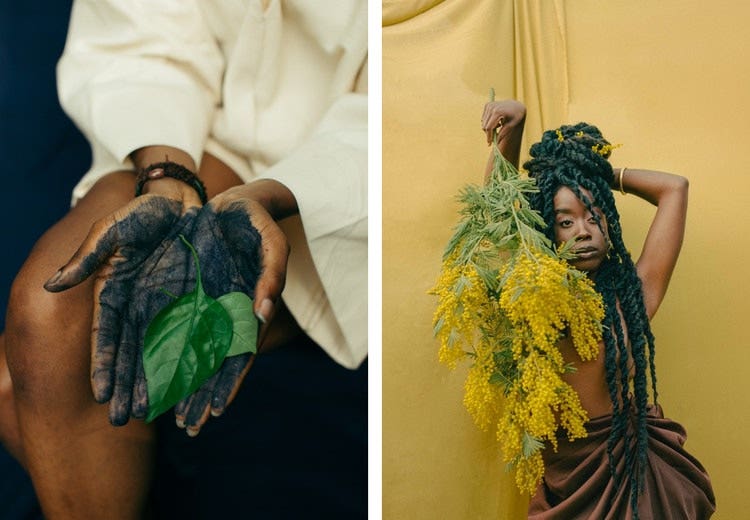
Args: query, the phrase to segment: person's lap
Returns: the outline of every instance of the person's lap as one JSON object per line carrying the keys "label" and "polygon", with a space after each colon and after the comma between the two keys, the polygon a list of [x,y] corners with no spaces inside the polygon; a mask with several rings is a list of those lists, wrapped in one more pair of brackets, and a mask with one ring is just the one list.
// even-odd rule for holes
{"label": "person's lap", "polygon": [[39,239],[15,280],[11,292],[5,333],[7,361],[13,381],[13,395],[26,466],[47,515],[74,515],[78,511],[105,511],[121,497],[129,501],[119,507],[124,517],[134,516],[145,500],[136,500],[140,489],[148,485],[149,452],[153,436],[142,423],[134,422],[125,428],[115,429],[108,424],[107,407],[95,402],[90,389],[89,376],[92,293],[90,281],[63,293],[53,294],[43,290],[43,284],[73,253],[88,232],[93,222],[121,206],[132,197],[133,177],[129,172],[111,175],[99,182],[83,200]]}

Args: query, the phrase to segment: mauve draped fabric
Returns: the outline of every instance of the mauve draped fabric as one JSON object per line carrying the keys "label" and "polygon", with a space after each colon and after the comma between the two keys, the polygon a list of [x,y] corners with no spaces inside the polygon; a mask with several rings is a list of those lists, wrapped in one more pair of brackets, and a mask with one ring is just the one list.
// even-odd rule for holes
{"label": "mauve draped fabric", "polygon": [[[607,442],[611,429],[611,414],[591,420],[587,426],[588,437],[571,442],[561,438],[557,454],[550,450],[545,454],[546,470],[544,480],[530,501],[528,518],[534,520],[571,520],[575,519],[620,520],[632,518],[628,477],[623,478],[616,488],[610,471],[607,452]],[[664,417],[660,407],[650,407],[647,417],[647,427],[649,438],[644,490],[639,498],[638,515],[641,520],[701,520],[709,518],[715,510],[715,499],[709,477],[701,463],[684,449],[687,433],[681,425]],[[619,440],[614,451],[618,474],[624,471],[623,449],[625,440]],[[629,431],[633,432],[631,423]]]}

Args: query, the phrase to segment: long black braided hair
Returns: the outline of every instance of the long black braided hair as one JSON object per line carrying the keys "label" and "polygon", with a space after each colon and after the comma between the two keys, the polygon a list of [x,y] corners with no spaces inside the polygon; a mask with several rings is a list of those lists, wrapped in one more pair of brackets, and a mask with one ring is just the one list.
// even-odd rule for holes
{"label": "long black braided hair", "polygon": [[[597,271],[594,281],[597,291],[602,295],[605,308],[603,327],[606,379],[613,406],[612,428],[607,447],[610,470],[616,485],[624,478],[628,478],[632,508],[637,519],[637,498],[642,489],[646,462],[648,436],[646,422],[648,399],[647,371],[649,372],[654,403],[657,399],[654,357],[654,340],[643,299],[641,282],[637,275],[635,266],[623,242],[619,216],[610,187],[615,176],[608,160],[612,147],[596,127],[585,123],[568,125],[544,133],[541,141],[530,148],[531,159],[523,166],[536,181],[539,191],[531,197],[531,205],[540,212],[547,225],[545,232],[550,240],[555,241],[553,199],[559,188],[565,186],[571,189],[593,215],[603,234],[602,223],[593,207],[600,208],[605,217],[610,243],[610,252]],[[624,440],[624,472],[616,472],[615,448],[620,440]],[[632,409],[636,425],[632,429],[628,429]],[[617,302],[627,329],[623,329]],[[630,370],[634,369],[631,392]],[[584,193],[583,188],[591,194],[591,198]]]}

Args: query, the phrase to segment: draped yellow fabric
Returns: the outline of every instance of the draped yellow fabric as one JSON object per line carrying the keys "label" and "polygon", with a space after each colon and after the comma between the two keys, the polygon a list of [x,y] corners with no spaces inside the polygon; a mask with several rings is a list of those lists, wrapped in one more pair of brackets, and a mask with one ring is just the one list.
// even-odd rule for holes
{"label": "draped yellow fabric", "polygon": [[463,373],[450,373],[438,364],[431,329],[431,314],[434,302],[427,294],[439,270],[441,254],[456,215],[452,198],[463,183],[481,181],[488,150],[479,122],[490,86],[495,88],[498,99],[515,96],[517,82],[528,90],[535,90],[514,77],[516,46],[513,1],[475,0],[467,1],[445,1],[398,24],[383,27],[383,235],[383,299],[384,305],[383,350],[383,518],[522,518],[527,502],[515,490],[512,477],[503,472],[497,444],[490,435],[476,430],[461,404]]}
{"label": "draped yellow fabric", "polygon": [[435,6],[445,0],[383,0],[382,11],[382,25],[386,26],[405,21]]}
{"label": "draped yellow fabric", "polygon": [[[687,449],[703,463],[711,476],[719,507],[714,520],[746,518],[744,487],[750,452],[742,447],[750,427],[750,342],[744,329],[750,305],[745,295],[750,282],[747,206],[750,198],[746,145],[750,115],[750,45],[745,21],[750,19],[750,4],[727,0],[706,3],[698,0],[572,0],[451,0],[437,1],[384,2],[383,53],[383,518],[524,519],[526,503],[503,468],[494,438],[477,430],[462,405],[464,369],[453,372],[438,364],[431,324],[435,301],[427,293],[438,275],[442,250],[457,219],[454,197],[464,183],[480,183],[489,150],[480,127],[482,108],[493,85],[498,99],[516,97],[527,103],[528,115],[521,162],[544,129],[584,120],[598,125],[611,142],[624,145],[613,152],[612,164],[673,172],[689,177],[691,188],[685,244],[668,292],[652,325],[656,338],[656,359],[660,400],[668,416],[687,426]],[[616,195],[626,241],[636,259],[654,213],[654,207],[632,195]]]}
{"label": "draped yellow fabric", "polygon": [[513,75],[515,82],[515,98],[524,100],[528,108],[526,135],[540,135],[543,130],[559,126],[567,122],[568,86],[567,46],[565,20],[565,9],[563,0],[513,0],[514,36],[514,64]]}

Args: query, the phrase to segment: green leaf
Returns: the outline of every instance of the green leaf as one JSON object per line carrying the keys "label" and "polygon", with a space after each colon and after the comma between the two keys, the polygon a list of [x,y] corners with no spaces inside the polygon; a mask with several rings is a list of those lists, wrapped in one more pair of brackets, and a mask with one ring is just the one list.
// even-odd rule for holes
{"label": "green leaf", "polygon": [[253,311],[253,300],[248,296],[241,292],[232,292],[221,296],[216,300],[224,307],[231,319],[233,324],[231,345],[226,355],[227,357],[242,354],[249,352],[253,353],[257,353],[258,321]]}
{"label": "green leaf", "polygon": [[522,439],[522,449],[523,457],[528,458],[532,456],[537,451],[544,448],[544,443],[540,440],[535,437],[531,436],[528,432],[524,432]]}
{"label": "green leaf", "polygon": [[556,253],[559,258],[566,259],[571,259],[575,257],[575,254],[571,252],[573,248],[576,243],[574,239],[570,239],[562,244],[562,245],[558,247]]}
{"label": "green leaf", "polygon": [[460,341],[461,337],[460,333],[455,329],[451,329],[449,336],[447,340],[447,343],[449,347],[453,347],[456,343]]}
{"label": "green leaf", "polygon": [[436,322],[434,325],[433,330],[433,336],[437,336],[442,329],[445,323],[445,319],[442,315]]}
{"label": "green leaf", "polygon": [[232,320],[222,304],[207,295],[203,290],[197,253],[189,242],[181,236],[183,241],[190,249],[196,264],[196,285],[193,291],[175,300],[161,310],[148,326],[144,340],[143,361],[149,401],[149,411],[146,421],[151,421],[193,392],[207,379],[217,371],[230,347],[232,339]]}
{"label": "green leaf", "polygon": [[511,295],[511,302],[516,302],[521,295],[522,295],[524,291],[524,287],[517,287],[513,292]]}
{"label": "green leaf", "polygon": [[196,289],[171,303],[161,310],[148,327],[144,341],[143,361],[149,400],[149,413],[147,418],[149,422],[197,389],[207,379],[217,371],[230,346],[232,338],[232,320],[222,304],[207,296],[197,284]]}
{"label": "green leaf", "polygon": [[475,268],[479,276],[487,288],[492,288],[496,285],[497,281],[497,276],[498,274],[497,269],[488,269],[478,265],[475,265]]}
{"label": "green leaf", "polygon": [[469,278],[462,274],[458,279],[454,287],[454,291],[457,296],[460,296],[467,287],[471,287],[471,282]]}
{"label": "green leaf", "polygon": [[508,387],[511,382],[507,377],[500,373],[496,372],[491,375],[489,379],[489,383],[495,385],[503,385],[503,387]]}

